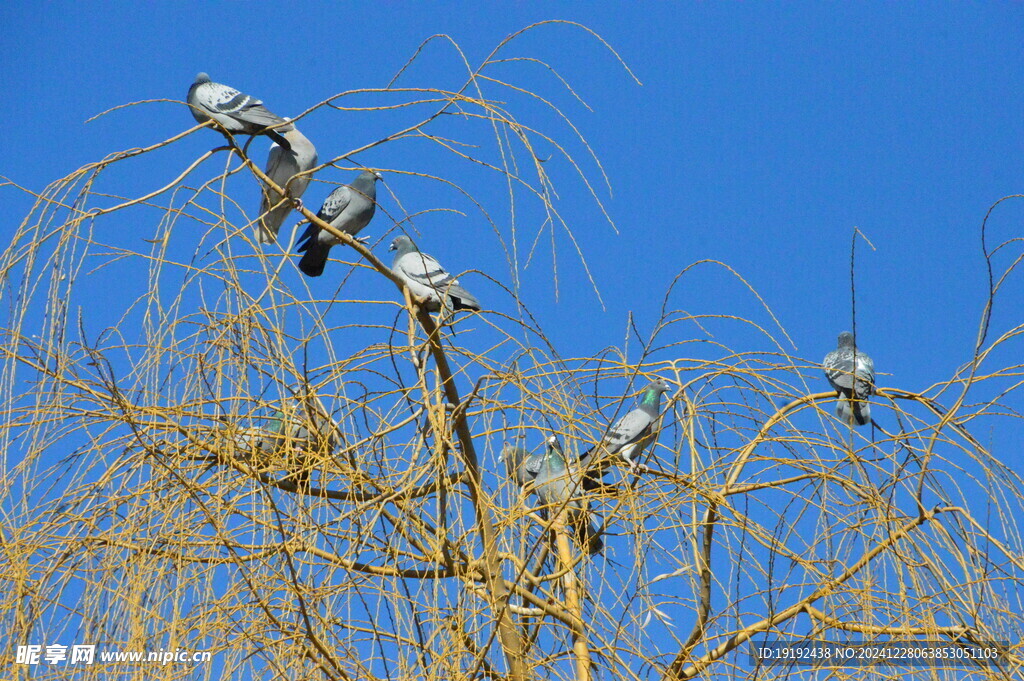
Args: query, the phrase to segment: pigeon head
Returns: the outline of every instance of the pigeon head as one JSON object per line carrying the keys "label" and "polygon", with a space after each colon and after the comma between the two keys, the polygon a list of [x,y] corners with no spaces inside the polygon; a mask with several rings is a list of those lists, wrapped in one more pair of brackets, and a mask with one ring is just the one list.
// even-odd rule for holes
{"label": "pigeon head", "polygon": [[851,349],[855,347],[854,339],[854,335],[849,331],[845,331],[838,335],[838,347],[841,348],[851,348]]}
{"label": "pigeon head", "polygon": [[548,457],[550,461],[556,462],[563,467],[565,463],[565,458],[558,436],[552,435],[546,439]]}
{"label": "pigeon head", "polygon": [[404,251],[402,252],[416,251],[417,249],[413,241],[407,235],[400,235],[393,240],[389,248],[389,251]]}
{"label": "pigeon head", "polygon": [[659,378],[650,383],[647,387],[647,391],[658,394],[667,393],[672,391],[672,386],[665,379]]}
{"label": "pigeon head", "polygon": [[661,395],[672,391],[671,385],[665,379],[659,378],[650,383],[645,389],[641,400],[641,404],[651,406],[659,404]]}
{"label": "pigeon head", "polygon": [[201,72],[196,75],[195,82],[197,84],[211,82],[209,75],[205,72]]}
{"label": "pigeon head", "polygon": [[374,171],[363,169],[352,182],[348,184],[349,187],[372,201],[376,204],[376,182],[380,176]]}
{"label": "pigeon head", "polygon": [[[502,449],[499,453],[498,460],[500,462],[504,462],[505,458],[511,454],[512,450],[516,448],[517,445],[513,442],[506,441],[503,445]],[[526,438],[525,434],[519,434],[514,437],[520,442]]]}

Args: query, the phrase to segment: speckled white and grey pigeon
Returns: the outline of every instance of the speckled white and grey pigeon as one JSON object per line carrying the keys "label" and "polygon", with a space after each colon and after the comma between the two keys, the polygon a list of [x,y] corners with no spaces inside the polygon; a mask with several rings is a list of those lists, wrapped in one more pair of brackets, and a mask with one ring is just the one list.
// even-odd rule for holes
{"label": "speckled white and grey pigeon", "polygon": [[466,309],[479,311],[481,307],[479,301],[459,284],[458,280],[452,275],[433,257],[420,251],[412,240],[407,235],[400,235],[394,239],[388,250],[397,252],[392,265],[392,272],[404,281],[410,292],[417,299],[426,300],[426,310],[434,312],[439,311],[442,306],[454,310]]}
{"label": "speckled white and grey pigeon", "polygon": [[305,407],[300,406],[296,412],[287,415],[280,410],[276,411],[267,428],[267,439],[259,445],[261,450],[284,462],[293,471],[286,479],[294,481],[298,489],[307,490],[309,486],[309,460],[311,455],[332,453],[337,446],[336,425],[331,420],[314,408],[307,418]]}
{"label": "speckled white and grey pigeon", "polygon": [[648,384],[642,392],[639,402],[639,406],[618,419],[607,431],[598,445],[580,455],[581,465],[588,470],[587,488],[592,486],[602,471],[602,467],[590,467],[595,456],[602,456],[602,450],[611,455],[619,454],[634,473],[640,471],[640,464],[637,460],[647,446],[657,438],[657,422],[659,418],[662,394],[673,391],[671,385],[663,379],[659,378]]}
{"label": "speckled white and grey pigeon", "polygon": [[[350,185],[343,185],[338,187],[328,195],[316,216],[341,231],[354,236],[370,223],[376,209],[376,181],[382,179],[381,174],[364,169]],[[331,247],[342,243],[337,237],[316,225],[311,223],[300,238],[297,251],[305,252],[298,265],[300,270],[309,277],[316,277],[322,275]]]}
{"label": "speckled white and grey pigeon", "polygon": [[578,479],[579,471],[577,466],[568,464],[557,436],[549,436],[544,452],[530,453],[524,448],[506,442],[499,457],[505,465],[508,475],[518,486],[528,488],[550,511],[556,511],[564,504],[568,509],[568,523],[575,528],[580,543],[591,555],[600,552],[603,548],[601,527],[586,510],[584,503],[576,497],[583,488]]}
{"label": "speckled white and grey pigeon", "polygon": [[[216,121],[230,133],[252,135],[265,134],[282,146],[287,148],[290,144],[282,135],[294,128],[285,119],[272,113],[264,106],[262,101],[226,85],[211,81],[207,73],[199,73],[189,90],[186,100],[196,121],[202,123],[212,119]],[[282,124],[273,130],[267,128]]]}
{"label": "speckled white and grey pigeon", "polygon": [[258,243],[274,243],[285,219],[293,208],[293,200],[301,206],[301,197],[309,184],[312,177],[306,172],[317,166],[318,158],[314,145],[296,127],[281,134],[289,142],[290,148],[283,147],[275,142],[270,149],[265,170],[267,176],[286,191],[289,198],[283,201],[281,194],[267,187],[261,202],[260,211],[261,216],[255,227],[255,238]]}
{"label": "speckled white and grey pigeon", "polygon": [[871,423],[870,407],[867,399],[875,392],[875,374],[873,360],[866,354],[856,348],[854,335],[845,331],[838,336],[838,347],[826,355],[823,361],[825,374],[830,384],[837,392],[839,399],[836,408],[836,416],[845,423],[860,426]]}

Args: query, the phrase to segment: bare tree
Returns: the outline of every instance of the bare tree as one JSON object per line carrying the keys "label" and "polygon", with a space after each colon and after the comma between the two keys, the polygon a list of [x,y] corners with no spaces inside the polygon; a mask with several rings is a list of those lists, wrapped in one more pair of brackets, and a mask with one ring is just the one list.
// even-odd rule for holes
{"label": "bare tree", "polygon": [[[991,431],[1020,432],[1020,415],[1005,406],[1021,386],[1020,324],[992,336],[989,311],[1020,259],[995,269],[1000,248],[986,249],[992,281],[975,350],[957,373],[919,392],[881,382],[874,402],[893,428],[850,429],[831,417],[836,394],[824,391],[819,358],[801,358],[765,302],[761,319],[684,313],[673,283],[651,334],[628,324],[622,345],[585,358],[562,355],[539,326],[516,282],[539,237],[572,244],[572,216],[561,215],[545,165],[549,149],[578,174],[580,187],[598,202],[604,171],[566,114],[529,84],[549,78],[575,98],[568,81],[546,62],[508,53],[522,32],[506,39],[454,89],[403,86],[403,73],[425,55],[421,49],[386,87],[342,92],[294,117],[355,115],[399,121],[393,133],[335,156],[310,173],[319,183],[408,144],[463,160],[466,177],[436,177],[414,166],[380,168],[443,189],[435,206],[407,212],[403,196],[385,190],[370,232],[385,239],[467,206],[505,248],[510,274],[492,277],[484,313],[430,313],[406,291],[374,248],[332,228],[305,205],[297,213],[343,240],[327,267],[337,284],[330,297],[314,294],[281,247],[262,248],[251,241],[256,215],[237,196],[271,183],[240,138],[168,172],[186,137],[211,135],[201,127],[85,166],[42,191],[2,257],[2,299],[6,304],[0,396],[4,412],[2,509],[5,655],[31,641],[91,642],[107,648],[209,650],[215,659],[207,665],[52,667],[53,677],[224,678],[351,679],[722,678],[1011,678],[1021,674],[1022,480],[984,445]],[[657,375],[675,385],[643,475],[609,460],[608,485],[576,491],[608,532],[604,554],[589,557],[577,544],[566,505],[544,508],[505,478],[497,457],[506,440],[533,449],[557,433],[571,459],[598,443],[608,423],[629,409],[638,388]],[[998,662],[957,669],[766,666],[749,658],[754,645],[767,637],[788,642],[866,640],[1007,643]],[[535,129],[515,107],[525,101],[547,107],[562,125]],[[154,188],[131,196],[118,189],[139,167]],[[760,337],[760,351],[737,350],[725,339]],[[723,265],[704,261],[684,270],[680,280]],[[462,276],[468,287],[489,278],[472,270]],[[462,186],[490,186],[486,199]],[[32,668],[14,665],[13,675],[28,679]],[[446,263],[455,273],[473,262]]]}

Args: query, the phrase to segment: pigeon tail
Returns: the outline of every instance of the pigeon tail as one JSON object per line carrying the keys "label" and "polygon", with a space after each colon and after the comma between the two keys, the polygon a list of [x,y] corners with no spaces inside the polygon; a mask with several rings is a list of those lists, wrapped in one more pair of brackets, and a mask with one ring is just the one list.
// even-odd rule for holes
{"label": "pigeon tail", "polygon": [[261,203],[260,211],[263,215],[254,227],[256,242],[262,244],[271,244],[276,243],[278,234],[285,219],[292,209],[291,201],[286,199],[284,203],[271,210],[269,198],[265,195]]}
{"label": "pigeon tail", "polygon": [[870,405],[865,401],[853,400],[843,397],[841,397],[836,406],[836,416],[843,422],[849,425],[862,426],[867,425],[871,422],[870,409]]}
{"label": "pigeon tail", "polygon": [[311,223],[300,238],[297,250],[304,253],[298,265],[299,269],[308,276],[316,278],[322,274],[332,245],[322,244],[319,239],[319,228]]}
{"label": "pigeon tail", "polygon": [[856,425],[861,426],[867,425],[871,423],[870,408],[869,404],[865,401],[857,401],[853,403],[853,415]]}
{"label": "pigeon tail", "polygon": [[447,295],[448,299],[451,303],[453,310],[468,310],[481,311],[481,306],[479,301],[466,290],[457,284],[451,284],[447,290]]}
{"label": "pigeon tail", "polygon": [[319,240],[319,228],[314,224],[310,223],[299,239],[297,251],[303,254],[298,266],[306,276],[318,276],[324,273],[324,267],[327,263],[327,257],[333,245],[323,244]]}
{"label": "pigeon tail", "polygon": [[318,240],[312,240],[307,247],[303,248],[305,252],[298,264],[299,269],[306,275],[310,277],[317,277],[322,275],[329,255],[330,246],[321,245]]}
{"label": "pigeon tail", "polygon": [[[291,151],[292,147],[290,142],[276,130],[267,130],[266,135],[277,144],[287,151]],[[288,128],[289,130],[293,128]]]}
{"label": "pigeon tail", "polygon": [[609,466],[605,464],[595,466],[591,466],[591,463],[598,450],[596,446],[592,446],[577,457],[578,464],[585,472],[581,486],[584,491],[605,490],[611,486],[604,480]]}

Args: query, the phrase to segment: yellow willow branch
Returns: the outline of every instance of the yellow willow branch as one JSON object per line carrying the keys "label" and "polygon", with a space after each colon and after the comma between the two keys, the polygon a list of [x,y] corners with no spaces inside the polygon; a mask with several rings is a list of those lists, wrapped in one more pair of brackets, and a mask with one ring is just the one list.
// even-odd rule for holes
{"label": "yellow willow branch", "polygon": [[701,674],[712,663],[749,640],[756,634],[766,631],[804,611],[804,607],[832,593],[836,588],[850,579],[880,554],[940,513],[949,512],[954,509],[946,507],[934,509],[919,515],[862,556],[856,563],[848,568],[839,576],[820,585],[806,598],[771,617],[766,618],[745,628],[703,656],[684,667],[688,659],[689,648],[684,647],[670,665],[663,676],[665,680],[691,679]]}
{"label": "yellow willow branch", "polygon": [[927,636],[944,635],[953,638],[958,637],[970,632],[970,628],[966,626],[938,627],[891,627],[845,622],[827,614],[815,608],[809,604],[804,604],[801,610],[813,618],[824,623],[833,628],[867,634],[896,635],[916,635]]}
{"label": "yellow willow branch", "polygon": [[590,681],[591,658],[586,635],[586,629],[583,624],[582,601],[576,575],[572,568],[573,560],[565,522],[566,509],[563,505],[552,522],[555,533],[558,559],[561,567],[565,572],[562,582],[565,593],[565,607],[579,623],[579,627],[573,627],[572,631],[575,660],[576,677],[577,681]]}

